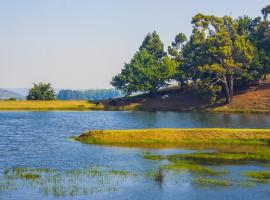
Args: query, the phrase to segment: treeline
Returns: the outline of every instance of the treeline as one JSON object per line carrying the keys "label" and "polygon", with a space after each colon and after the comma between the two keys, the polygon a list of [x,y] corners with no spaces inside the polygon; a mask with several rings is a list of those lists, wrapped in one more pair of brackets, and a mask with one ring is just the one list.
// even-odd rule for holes
{"label": "treeline", "polygon": [[81,91],[79,90],[60,90],[60,91],[57,96],[57,99],[64,100],[103,100],[112,98],[116,97],[121,96],[121,92],[119,90],[111,89],[92,89],[90,90]]}
{"label": "treeline", "polygon": [[220,17],[211,15],[197,14],[192,19],[192,33],[189,39],[182,33],[177,34],[175,39],[166,51],[162,42],[157,32],[150,33],[146,36],[139,49],[135,54],[129,63],[125,64],[121,72],[112,79],[111,83],[115,88],[120,90],[127,95],[136,92],[141,92],[148,93],[155,96],[158,90],[167,86],[170,81],[174,80],[178,81],[181,88],[185,88],[192,85],[193,89],[204,98],[208,98],[211,103],[215,103],[218,96],[222,94],[226,96],[226,102],[230,103],[233,98],[234,90],[249,83],[263,79],[270,71],[270,24],[268,17],[270,10],[270,5],[261,10],[262,15],[254,19],[248,16],[242,16],[235,19],[229,16]]}

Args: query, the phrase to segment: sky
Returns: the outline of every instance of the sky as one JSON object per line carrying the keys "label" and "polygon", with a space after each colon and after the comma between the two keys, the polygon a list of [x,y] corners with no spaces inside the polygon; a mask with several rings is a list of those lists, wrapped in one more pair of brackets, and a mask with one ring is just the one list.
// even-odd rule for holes
{"label": "sky", "polygon": [[176,34],[183,32],[189,36],[192,28],[191,19],[196,13],[212,14],[220,16],[229,15],[236,17],[243,15],[254,17],[259,16],[261,8],[269,4],[269,0],[142,0],[0,0],[0,88],[30,88],[33,82],[50,82],[56,88],[84,89],[97,88],[111,88],[110,83],[112,77],[121,71],[124,63],[129,62],[133,55],[138,49],[147,33],[157,30],[166,47],[170,45]]}

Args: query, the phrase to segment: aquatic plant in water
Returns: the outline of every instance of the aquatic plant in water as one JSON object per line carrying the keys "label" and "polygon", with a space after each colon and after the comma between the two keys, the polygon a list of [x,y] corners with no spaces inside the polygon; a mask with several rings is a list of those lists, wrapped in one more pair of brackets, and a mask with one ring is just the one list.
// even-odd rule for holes
{"label": "aquatic plant in water", "polygon": [[75,170],[60,171],[42,168],[36,169],[28,168],[24,167],[20,167],[9,169],[5,169],[0,177],[2,177],[0,180],[0,198],[2,193],[6,192],[20,188],[37,188],[40,192],[46,196],[51,195],[55,197],[67,196],[86,195],[103,192],[116,192],[120,190],[120,186],[129,178],[135,177],[136,174],[128,171],[112,169],[108,167],[93,166],[85,169]]}

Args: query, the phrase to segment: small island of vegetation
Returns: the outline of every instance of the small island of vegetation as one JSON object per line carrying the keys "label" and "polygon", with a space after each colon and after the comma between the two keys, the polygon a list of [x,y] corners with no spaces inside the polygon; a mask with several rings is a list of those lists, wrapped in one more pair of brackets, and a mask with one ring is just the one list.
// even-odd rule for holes
{"label": "small island of vegetation", "polygon": [[74,139],[82,142],[91,144],[112,145],[134,146],[147,145],[163,145],[165,146],[170,145],[193,144],[263,144],[267,145],[270,141],[270,129],[246,129],[206,128],[191,128],[185,129],[179,128],[181,129],[148,129],[126,130],[94,130],[84,133]]}

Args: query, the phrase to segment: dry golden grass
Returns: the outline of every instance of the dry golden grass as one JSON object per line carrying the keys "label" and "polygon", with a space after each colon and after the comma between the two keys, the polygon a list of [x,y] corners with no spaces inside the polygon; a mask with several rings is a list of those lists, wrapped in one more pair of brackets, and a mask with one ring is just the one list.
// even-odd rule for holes
{"label": "dry golden grass", "polygon": [[212,111],[223,112],[241,112],[262,113],[270,113],[270,76],[268,76],[267,79],[262,82],[262,84],[255,86],[250,87],[247,89],[243,91],[236,93],[231,104],[219,107],[212,109]]}
{"label": "dry golden grass", "polygon": [[4,100],[0,101],[0,110],[101,110],[105,108],[102,104],[98,105],[96,105],[87,101],[75,101],[70,100],[66,101],[57,100],[49,101],[30,101],[26,100],[22,101],[11,101]]}
{"label": "dry golden grass", "polygon": [[127,130],[96,130],[85,133],[74,139],[82,142],[94,144],[117,144],[121,145],[152,144],[183,144],[187,143],[202,144],[206,143],[213,144],[269,144],[270,140],[270,129],[231,129],[209,128],[192,128],[190,129],[149,129]]}

